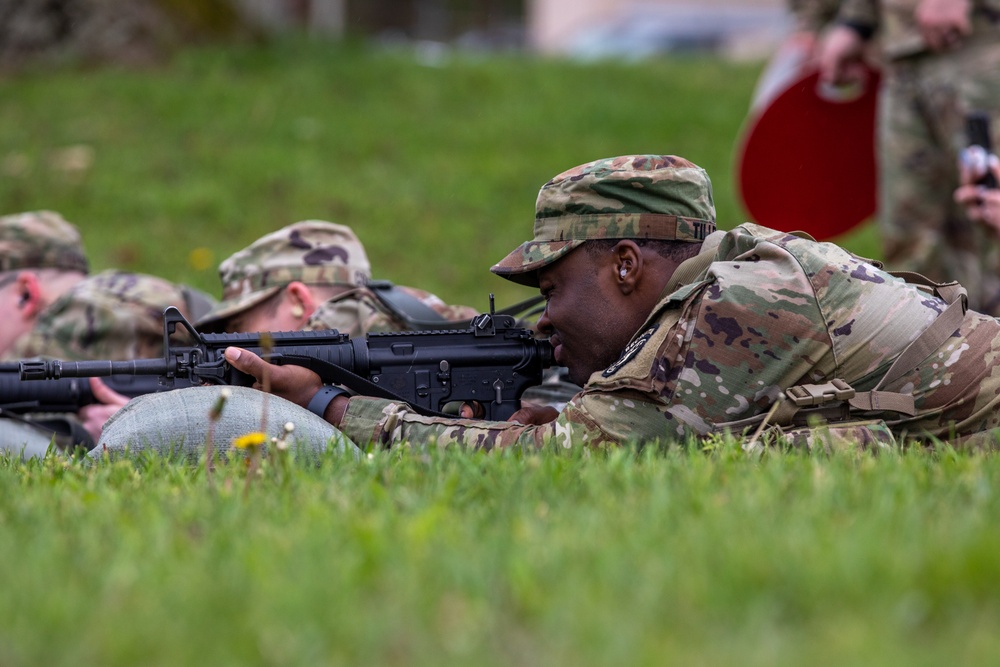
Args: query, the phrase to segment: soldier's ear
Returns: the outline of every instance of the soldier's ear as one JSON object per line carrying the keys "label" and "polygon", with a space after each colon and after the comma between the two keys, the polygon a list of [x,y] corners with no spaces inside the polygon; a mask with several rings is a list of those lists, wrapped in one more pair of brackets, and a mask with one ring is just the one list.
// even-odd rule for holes
{"label": "soldier's ear", "polygon": [[294,318],[303,320],[303,322],[311,316],[318,306],[317,299],[310,288],[302,282],[294,281],[285,287],[286,298],[290,300],[290,313]]}
{"label": "soldier's ear", "polygon": [[24,319],[34,319],[46,305],[44,300],[43,289],[37,274],[31,271],[21,271],[18,275],[15,282],[15,289],[18,295],[17,309]]}
{"label": "soldier's ear", "polygon": [[632,240],[624,239],[615,246],[613,253],[615,260],[614,265],[617,286],[623,295],[631,294],[636,289],[636,284],[641,277],[643,269],[643,258],[640,247]]}

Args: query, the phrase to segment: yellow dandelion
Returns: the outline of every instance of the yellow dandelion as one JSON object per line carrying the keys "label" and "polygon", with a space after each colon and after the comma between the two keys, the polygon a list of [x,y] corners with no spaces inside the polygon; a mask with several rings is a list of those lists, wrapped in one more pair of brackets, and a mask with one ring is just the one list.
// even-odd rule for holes
{"label": "yellow dandelion", "polygon": [[252,432],[233,439],[233,446],[239,449],[255,449],[263,445],[267,441],[267,436],[261,432]]}

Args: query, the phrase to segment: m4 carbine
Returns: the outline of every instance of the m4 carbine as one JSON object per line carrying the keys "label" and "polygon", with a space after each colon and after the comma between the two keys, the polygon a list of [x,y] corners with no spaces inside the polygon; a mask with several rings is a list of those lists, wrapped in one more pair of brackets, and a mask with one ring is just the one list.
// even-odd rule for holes
{"label": "m4 carbine", "polygon": [[[491,312],[475,317],[466,329],[372,333],[363,338],[352,338],[335,330],[303,332],[200,334],[173,306],[164,311],[164,358],[123,361],[86,361],[30,360],[18,362],[21,380],[55,380],[86,377],[157,376],[161,385],[169,388],[173,383],[251,385],[256,380],[230,366],[222,354],[230,346],[247,349],[278,365],[300,365],[316,372],[324,383],[343,385],[359,394],[406,402],[423,415],[439,415],[449,403],[476,403],[482,406],[486,420],[505,420],[520,407],[520,397],[527,388],[541,383],[543,370],[552,365],[552,349],[548,341],[536,339],[530,330],[516,327],[514,317],[494,313],[491,300]],[[172,338],[180,325],[194,342],[182,345]],[[23,402],[31,388],[25,386],[18,388]],[[0,395],[0,405],[10,401]]]}

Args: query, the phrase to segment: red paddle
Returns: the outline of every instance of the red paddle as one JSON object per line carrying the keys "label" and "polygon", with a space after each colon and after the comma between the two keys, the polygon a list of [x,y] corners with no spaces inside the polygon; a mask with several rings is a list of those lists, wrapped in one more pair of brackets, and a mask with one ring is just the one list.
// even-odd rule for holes
{"label": "red paddle", "polygon": [[804,231],[821,240],[841,235],[875,214],[877,188],[875,142],[876,103],[880,76],[876,70],[869,70],[865,84],[852,92],[821,89],[818,72],[811,71],[794,81],[767,106],[752,114],[739,149],[737,182],[744,205],[752,220],[767,227],[784,231]]}

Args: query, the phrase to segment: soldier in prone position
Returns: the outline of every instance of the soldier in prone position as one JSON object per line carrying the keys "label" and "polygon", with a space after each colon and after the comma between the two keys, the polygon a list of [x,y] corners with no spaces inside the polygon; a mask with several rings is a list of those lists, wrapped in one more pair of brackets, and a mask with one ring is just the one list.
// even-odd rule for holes
{"label": "soldier in prone position", "polygon": [[[0,216],[0,311],[4,323],[0,330],[0,359],[10,360],[37,357],[77,360],[109,359],[122,360],[162,355],[163,309],[173,305],[188,316],[199,317],[212,304],[210,299],[192,289],[153,276],[109,270],[91,276],[79,232],[58,214],[47,210]],[[70,446],[88,437],[74,414],[12,416],[0,412],[0,449],[38,454],[44,453],[55,434],[57,446]],[[84,407],[83,420],[104,419],[95,415],[111,412],[96,405]]]}
{"label": "soldier in prone position", "polygon": [[[898,439],[953,438],[962,445],[991,444],[1000,418],[1000,321],[966,308],[960,285],[915,284],[835,245],[746,223],[728,232],[716,231],[712,188],[706,171],[677,156],[639,155],[599,160],[568,170],[545,184],[538,194],[533,237],[491,268],[499,276],[539,288],[547,303],[537,328],[553,342],[556,358],[584,388],[560,411],[528,405],[506,422],[420,417],[404,404],[362,396],[333,395],[321,408],[324,417],[357,443],[427,442],[484,448],[547,445],[574,446],[684,440],[726,431],[744,434],[768,425],[795,434],[798,425],[828,418],[831,430],[855,442],[888,443]],[[271,389],[305,407],[322,390],[316,375],[300,367],[270,367]],[[230,348],[226,357],[238,369],[260,378],[267,364],[255,355]]]}

